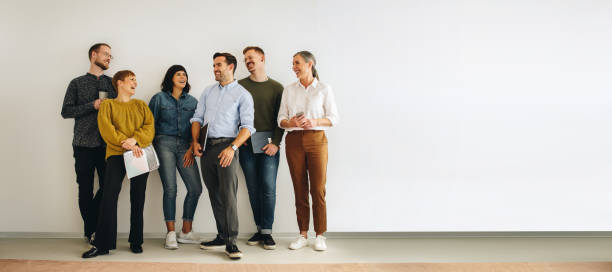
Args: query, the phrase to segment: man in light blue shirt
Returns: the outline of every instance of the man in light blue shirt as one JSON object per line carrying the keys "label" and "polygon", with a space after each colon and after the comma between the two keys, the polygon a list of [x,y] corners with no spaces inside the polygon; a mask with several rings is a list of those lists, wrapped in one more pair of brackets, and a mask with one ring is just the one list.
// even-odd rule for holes
{"label": "man in light blue shirt", "polygon": [[[237,63],[235,56],[228,53],[215,53],[213,57],[215,78],[217,83],[206,88],[201,96],[194,114],[190,121],[192,125],[192,142],[194,154],[201,158],[201,169],[205,184],[207,188],[216,223],[218,234],[216,238],[212,241],[201,243],[201,249],[208,249],[224,247],[226,254],[232,259],[240,259],[242,254],[237,247],[236,240],[238,232],[237,202],[236,197],[238,182],[237,175],[240,170],[237,149],[255,132],[254,123],[254,106],[252,96],[233,78]],[[200,146],[198,140],[202,124],[208,124],[207,142],[205,147]]]}

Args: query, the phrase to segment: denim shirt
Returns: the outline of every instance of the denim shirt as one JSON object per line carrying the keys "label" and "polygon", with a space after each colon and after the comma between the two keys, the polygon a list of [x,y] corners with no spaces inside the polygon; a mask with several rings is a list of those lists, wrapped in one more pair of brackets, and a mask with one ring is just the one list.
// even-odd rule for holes
{"label": "denim shirt", "polygon": [[185,139],[189,141],[191,138],[191,126],[190,119],[193,115],[198,102],[194,97],[186,93],[181,94],[178,100],[173,97],[169,92],[161,91],[152,97],[149,103],[149,107],[154,115],[155,123],[155,129],[156,135],[163,135],[176,136]]}

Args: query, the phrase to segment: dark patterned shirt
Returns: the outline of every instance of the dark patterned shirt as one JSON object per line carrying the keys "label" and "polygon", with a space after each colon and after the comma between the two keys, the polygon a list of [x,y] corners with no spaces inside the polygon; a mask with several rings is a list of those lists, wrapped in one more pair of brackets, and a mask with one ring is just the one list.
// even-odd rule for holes
{"label": "dark patterned shirt", "polygon": [[69,84],[65,95],[61,112],[62,117],[66,119],[71,118],[75,118],[74,131],[73,146],[86,147],[96,147],[104,145],[99,132],[97,122],[97,115],[98,111],[94,108],[94,101],[99,98],[99,92],[104,91],[108,93],[108,98],[114,98],[118,95],[112,85],[112,78],[105,75],[100,76],[99,78],[94,75],[87,73],[88,74],[73,79]]}

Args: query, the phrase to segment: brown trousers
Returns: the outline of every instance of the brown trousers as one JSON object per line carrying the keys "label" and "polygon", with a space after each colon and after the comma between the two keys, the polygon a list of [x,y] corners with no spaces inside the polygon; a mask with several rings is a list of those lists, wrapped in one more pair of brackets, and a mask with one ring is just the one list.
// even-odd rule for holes
{"label": "brown trousers", "polygon": [[327,231],[326,203],[325,199],[326,189],[325,190],[328,155],[327,139],[324,131],[308,130],[303,131],[293,131],[288,133],[286,137],[286,155],[293,184],[294,189],[297,220],[300,231],[308,231],[310,220],[310,213],[309,192],[312,197],[313,207],[314,226],[316,234],[321,234]]}

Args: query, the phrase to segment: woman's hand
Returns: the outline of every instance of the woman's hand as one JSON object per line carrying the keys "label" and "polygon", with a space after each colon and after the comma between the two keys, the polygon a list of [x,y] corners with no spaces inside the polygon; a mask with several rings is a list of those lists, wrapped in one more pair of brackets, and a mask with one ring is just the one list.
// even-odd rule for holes
{"label": "woman's hand", "polygon": [[303,117],[303,115],[299,116],[301,117],[294,116],[290,119],[288,120],[289,126],[289,127],[294,128],[302,127],[301,126],[301,121]]}
{"label": "woman's hand", "polygon": [[184,163],[183,162],[183,167],[186,168],[191,167],[194,163],[195,162],[193,152],[193,145],[190,146],[190,147],[185,153],[183,157]]}
{"label": "woman's hand", "polygon": [[300,127],[306,130],[311,129],[317,126],[318,126],[318,124],[317,119],[309,119],[302,116],[298,121],[300,122]]}
{"label": "woman's hand", "polygon": [[128,138],[128,139],[121,141],[122,147],[123,148],[127,150],[132,150],[133,147],[136,146],[137,142],[134,138]]}
{"label": "woman's hand", "polygon": [[140,158],[143,154],[143,153],[142,149],[138,146],[134,145],[131,149],[133,153],[136,158]]}

